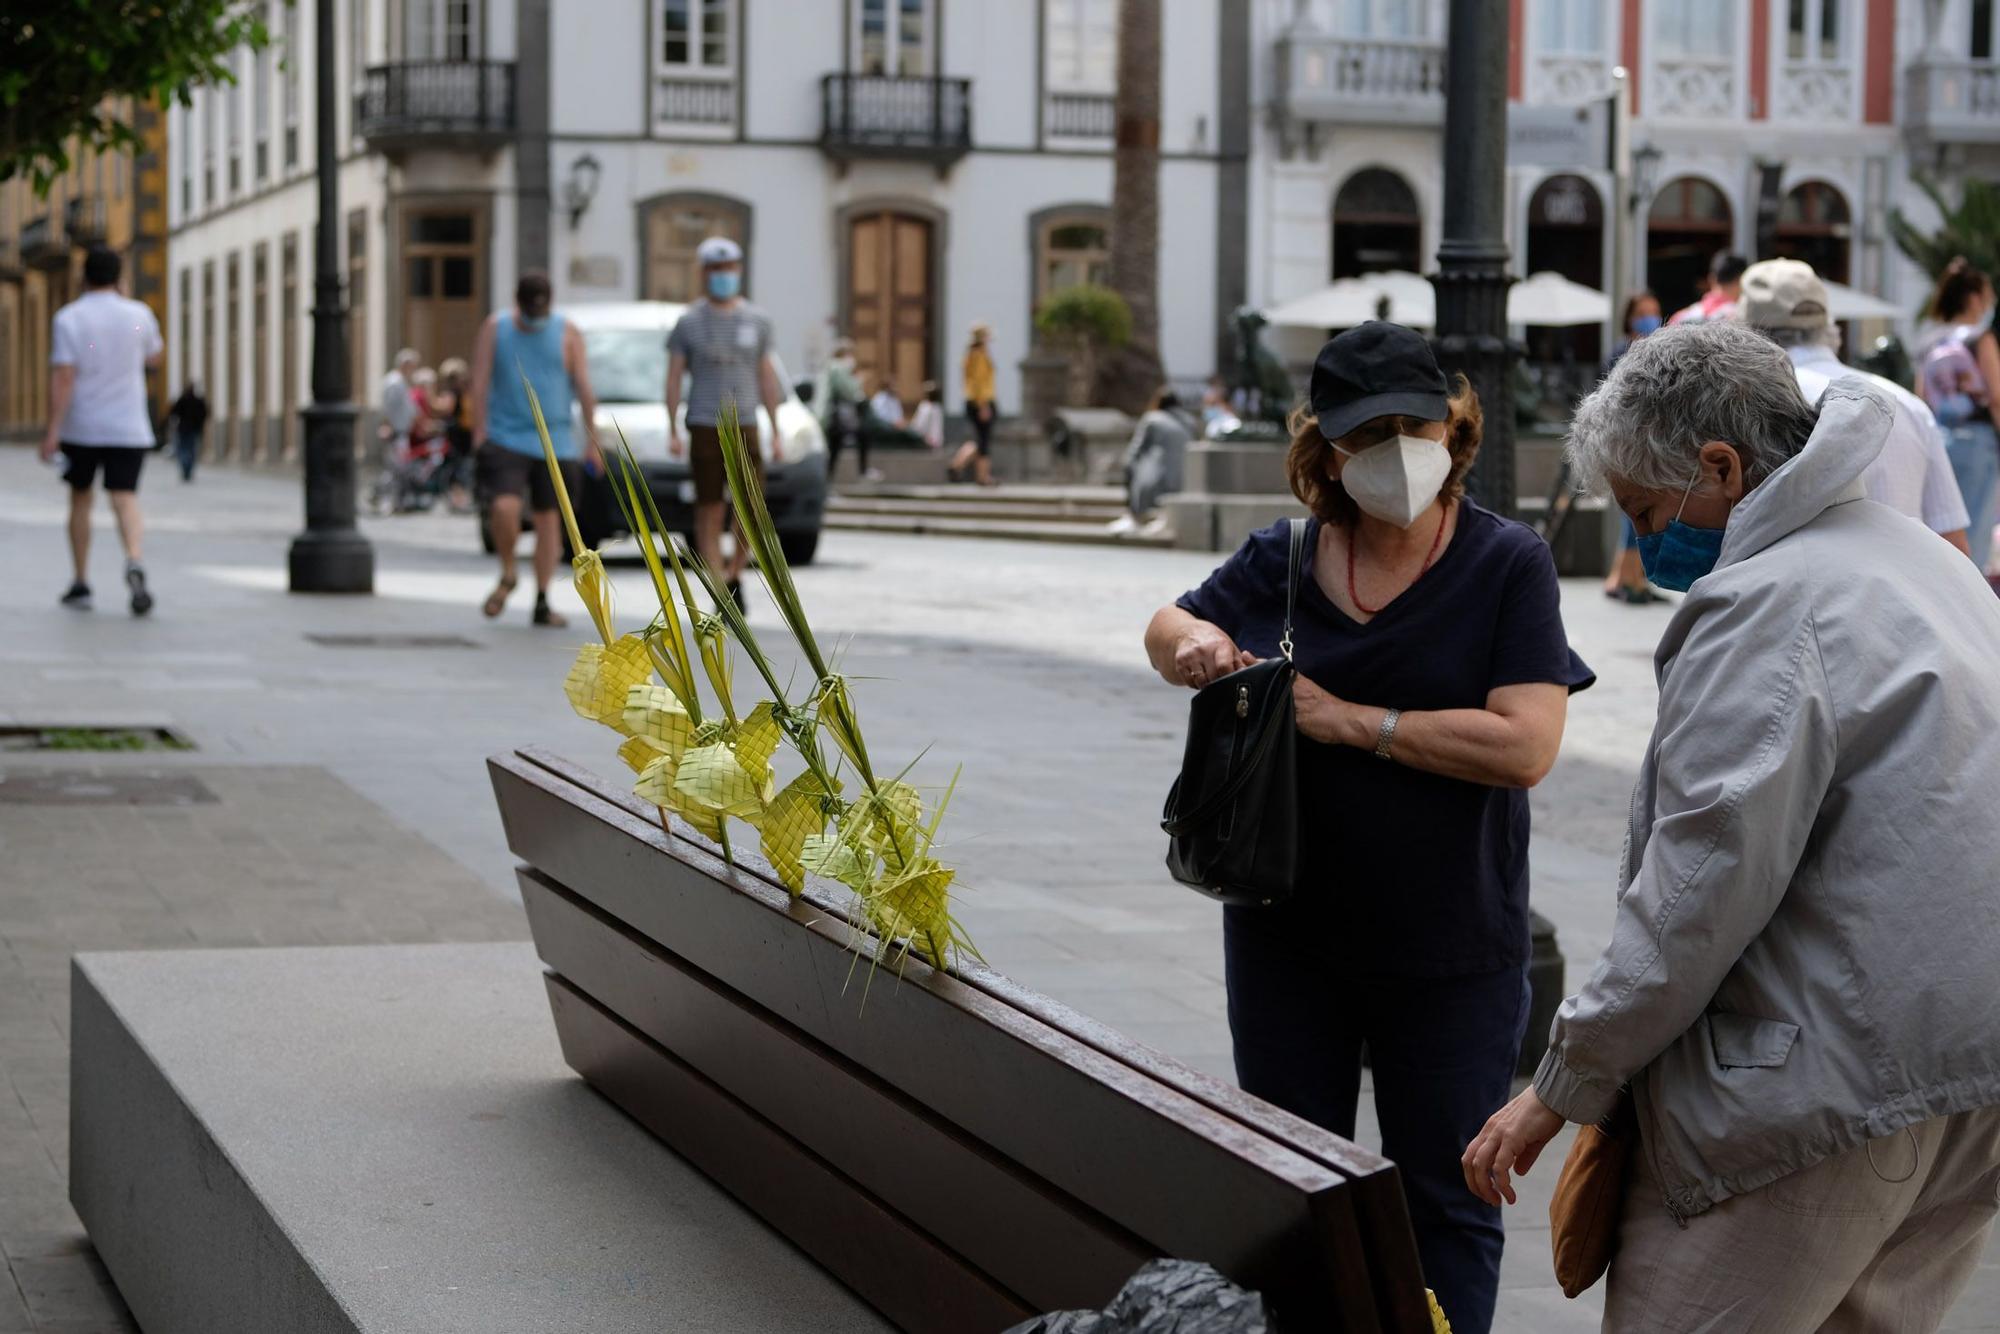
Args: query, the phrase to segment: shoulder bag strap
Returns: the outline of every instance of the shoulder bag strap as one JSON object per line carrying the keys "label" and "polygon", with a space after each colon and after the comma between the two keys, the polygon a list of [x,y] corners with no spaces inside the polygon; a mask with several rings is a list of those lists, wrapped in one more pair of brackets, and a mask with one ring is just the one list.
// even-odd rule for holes
{"label": "shoulder bag strap", "polygon": [[1286,610],[1280,648],[1288,662],[1293,659],[1293,625],[1298,586],[1302,575],[1307,521],[1301,517],[1289,520],[1290,548],[1286,595]]}

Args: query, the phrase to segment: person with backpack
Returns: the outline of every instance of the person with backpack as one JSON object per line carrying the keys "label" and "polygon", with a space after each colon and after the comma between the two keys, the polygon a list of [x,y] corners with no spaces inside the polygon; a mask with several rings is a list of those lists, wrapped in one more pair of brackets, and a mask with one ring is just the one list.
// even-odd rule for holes
{"label": "person with backpack", "polygon": [[1946,452],[1968,515],[1966,537],[1969,554],[1983,574],[1989,566],[2000,489],[2000,437],[1996,437],[1993,410],[1993,388],[2000,383],[2000,343],[1993,334],[1994,290],[1989,277],[1960,256],[1945,266],[1934,289],[1928,313],[1941,329],[1923,354],[1918,388],[1947,432]]}

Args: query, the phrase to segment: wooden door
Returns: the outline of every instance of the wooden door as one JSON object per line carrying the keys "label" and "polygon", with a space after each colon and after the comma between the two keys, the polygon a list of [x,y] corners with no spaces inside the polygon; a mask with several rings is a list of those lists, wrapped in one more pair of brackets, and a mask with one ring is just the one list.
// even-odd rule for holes
{"label": "wooden door", "polygon": [[404,290],[401,345],[415,349],[425,364],[433,366],[452,356],[470,360],[481,325],[488,313],[485,298],[485,218],[482,210],[454,207],[407,212],[403,226],[403,259]]}
{"label": "wooden door", "polygon": [[[650,204],[644,213],[643,235],[642,298],[648,300],[689,303],[701,296],[701,272],[696,256],[699,245],[711,236],[723,236],[747,246],[747,211],[712,200],[670,197]],[[750,291],[746,270],[745,295]]]}
{"label": "wooden door", "polygon": [[932,228],[927,219],[886,211],[857,218],[851,223],[848,307],[857,365],[864,378],[886,376],[906,405],[917,402],[924,380],[935,378],[932,351],[934,343],[934,303],[931,288]]}

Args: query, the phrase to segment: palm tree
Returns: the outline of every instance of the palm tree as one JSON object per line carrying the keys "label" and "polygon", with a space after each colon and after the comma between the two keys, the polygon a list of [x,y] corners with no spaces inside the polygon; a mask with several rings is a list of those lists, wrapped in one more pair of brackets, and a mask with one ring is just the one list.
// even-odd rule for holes
{"label": "palm tree", "polygon": [[2000,188],[1984,180],[1966,178],[1958,205],[1952,205],[1936,182],[1920,175],[1914,181],[1933,203],[1942,221],[1935,232],[1926,232],[1913,225],[1900,209],[1892,209],[1889,216],[1890,233],[1903,253],[1935,279],[1952,259],[1962,256],[1983,273],[2000,274]]}
{"label": "palm tree", "polygon": [[1158,348],[1159,168],[1161,40],[1161,0],[1120,0],[1115,121],[1116,135],[1108,284],[1125,300],[1132,317],[1132,338],[1117,354],[1107,357],[1099,369],[1098,398],[1132,413],[1139,411],[1163,377]]}

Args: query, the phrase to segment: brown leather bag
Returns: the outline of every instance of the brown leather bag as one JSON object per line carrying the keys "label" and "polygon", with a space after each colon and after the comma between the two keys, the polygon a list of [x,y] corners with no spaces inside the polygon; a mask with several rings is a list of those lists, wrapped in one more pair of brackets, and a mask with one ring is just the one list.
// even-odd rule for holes
{"label": "brown leather bag", "polygon": [[1631,1094],[1624,1092],[1604,1122],[1580,1128],[1560,1173],[1550,1205],[1551,1244],[1556,1277],[1565,1295],[1573,1299],[1594,1285],[1607,1271],[1615,1246],[1635,1148],[1639,1137]]}

